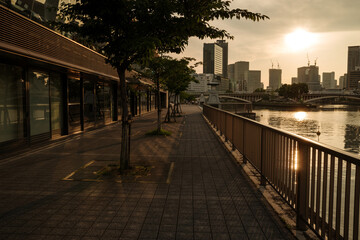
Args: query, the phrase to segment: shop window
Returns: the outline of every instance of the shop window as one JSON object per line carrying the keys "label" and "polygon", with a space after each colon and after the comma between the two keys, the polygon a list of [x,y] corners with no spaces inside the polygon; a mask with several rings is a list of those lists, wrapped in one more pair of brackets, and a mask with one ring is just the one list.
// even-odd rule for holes
{"label": "shop window", "polygon": [[101,82],[97,82],[96,85],[96,100],[95,98],[96,104],[96,123],[97,125],[101,124],[100,125],[104,123],[104,84]]}
{"label": "shop window", "polygon": [[104,114],[105,122],[107,123],[112,121],[113,113],[112,114],[113,104],[113,96],[112,91],[111,84],[107,83],[104,83]]}
{"label": "shop window", "polygon": [[23,87],[22,72],[22,68],[14,66],[4,64],[0,64],[0,143],[18,139],[24,137],[23,118]]}
{"label": "shop window", "polygon": [[37,71],[29,71],[29,94],[30,116],[30,135],[33,136],[46,133],[50,133],[50,119],[49,84],[49,75],[45,73]]}
{"label": "shop window", "polygon": [[88,80],[84,80],[84,128],[88,128],[96,126],[95,125],[95,103],[94,86],[94,82]]}
{"label": "shop window", "polygon": [[75,78],[69,78],[68,81],[69,101],[68,106],[69,104],[69,131],[72,132],[80,131],[81,129],[81,110],[80,101],[81,97],[80,80]]}
{"label": "shop window", "polygon": [[61,76],[62,75],[58,74],[53,73],[55,74],[50,74],[50,79],[51,111],[51,126],[52,134],[56,136],[57,135],[61,135],[61,132],[63,124],[63,100],[62,81]]}

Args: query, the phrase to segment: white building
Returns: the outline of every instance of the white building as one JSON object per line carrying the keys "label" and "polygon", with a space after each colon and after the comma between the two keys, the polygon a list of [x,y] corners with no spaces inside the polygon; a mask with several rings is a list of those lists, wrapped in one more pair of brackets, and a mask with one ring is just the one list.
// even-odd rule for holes
{"label": "white building", "polygon": [[237,87],[236,86],[235,91],[246,91],[247,87],[247,84],[245,78],[245,74],[248,70],[249,72],[249,62],[243,61],[239,61],[234,63],[234,81]]}
{"label": "white building", "polygon": [[188,88],[187,91],[190,92],[203,93],[207,92],[211,89],[210,85],[208,85],[209,82],[213,82],[214,80],[214,74],[208,74],[202,73],[204,74],[196,74],[194,75],[195,77],[198,81],[198,83],[192,82],[190,83]]}
{"label": "white building", "polygon": [[269,69],[269,87],[273,90],[275,90],[281,87],[281,82],[282,70],[280,69]]}
{"label": "white building", "polygon": [[323,88],[328,89],[335,89],[336,87],[335,72],[323,72],[322,80],[322,84]]}

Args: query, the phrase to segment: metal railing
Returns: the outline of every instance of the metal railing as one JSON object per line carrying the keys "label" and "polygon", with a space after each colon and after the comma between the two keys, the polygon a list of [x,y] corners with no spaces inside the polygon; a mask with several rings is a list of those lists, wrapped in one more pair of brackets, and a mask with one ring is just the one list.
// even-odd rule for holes
{"label": "metal railing", "polygon": [[294,134],[261,124],[257,122],[211,106],[203,105],[203,113],[210,123],[220,131],[225,137],[243,156],[245,162],[249,161],[261,174],[262,184],[269,183],[295,210],[297,214],[297,227],[304,230],[307,224],[313,230],[324,239],[360,239],[359,232],[359,209],[360,179],[360,159],[344,151],[324,145],[309,139]]}

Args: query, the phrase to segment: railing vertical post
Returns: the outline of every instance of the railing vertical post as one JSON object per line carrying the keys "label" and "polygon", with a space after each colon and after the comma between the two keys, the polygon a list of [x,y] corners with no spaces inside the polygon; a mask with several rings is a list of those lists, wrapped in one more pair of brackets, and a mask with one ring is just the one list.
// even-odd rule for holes
{"label": "railing vertical post", "polygon": [[242,130],[242,140],[243,150],[242,148],[243,162],[245,164],[247,164],[247,161],[245,153],[245,122],[242,118],[242,125],[243,123]]}
{"label": "railing vertical post", "polygon": [[227,132],[227,115],[229,114],[225,113],[224,129],[224,133],[225,141],[226,143],[228,141]]}
{"label": "railing vertical post", "polygon": [[235,151],[234,136],[234,121],[235,119],[232,115],[232,131],[231,129],[232,133],[232,151]]}
{"label": "railing vertical post", "polygon": [[266,186],[266,179],[264,175],[265,155],[266,154],[265,149],[266,146],[265,141],[265,132],[264,128],[261,128],[261,140],[260,138],[261,144],[260,152],[261,168],[261,176],[260,185],[262,186]]}
{"label": "railing vertical post", "polygon": [[309,161],[308,163],[309,157],[309,146],[302,142],[298,142],[298,150],[297,167],[296,172],[297,170],[297,176],[296,180],[297,184],[296,191],[297,192],[296,211],[297,215],[296,220],[296,225],[297,229],[302,230],[306,230],[307,228],[306,224],[308,203],[307,190],[308,192],[307,179],[308,169]]}

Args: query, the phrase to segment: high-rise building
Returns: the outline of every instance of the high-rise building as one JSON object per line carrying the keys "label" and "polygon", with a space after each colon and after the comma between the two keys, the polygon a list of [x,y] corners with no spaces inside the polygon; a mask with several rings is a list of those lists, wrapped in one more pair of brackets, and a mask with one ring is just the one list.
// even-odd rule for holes
{"label": "high-rise building", "polygon": [[237,90],[239,89],[235,87],[237,86],[236,84],[234,76],[234,73],[235,69],[234,71],[235,64],[231,64],[227,65],[227,71],[228,77],[230,84],[230,90],[234,91]]}
{"label": "high-rise building", "polygon": [[332,89],[336,88],[335,72],[323,72],[322,83],[323,88],[328,89]]}
{"label": "high-rise building", "polygon": [[282,70],[280,69],[269,69],[269,88],[270,86],[271,90],[275,90],[281,87],[281,80]]}
{"label": "high-rise building", "polygon": [[228,68],[227,70],[228,62],[228,43],[224,40],[217,40],[216,43],[218,45],[221,47],[222,47],[222,65],[223,67],[222,72],[222,76],[226,78],[228,78]]}
{"label": "high-rise building", "polygon": [[298,83],[298,78],[296,77],[292,77],[291,80],[291,84]]}
{"label": "high-rise building", "polygon": [[203,52],[203,73],[210,73],[218,75],[222,75],[223,73],[223,48],[217,44],[215,43],[204,43]]}
{"label": "high-rise building", "polygon": [[344,76],[340,76],[339,79],[339,88],[342,89],[345,87],[344,82],[345,80],[344,79],[345,77]]}
{"label": "high-rise building", "polygon": [[249,62],[243,61],[239,61],[234,63],[234,77],[235,83],[239,86],[237,90],[242,91],[246,91],[247,87],[247,85],[245,77],[245,74],[248,70],[249,72]]}
{"label": "high-rise building", "polygon": [[245,80],[247,83],[247,92],[253,93],[251,92],[253,92],[257,89],[262,87],[261,80],[261,71],[259,70],[248,70],[250,71],[246,71],[244,75],[245,75]]}
{"label": "high-rise building", "polygon": [[360,46],[349,46],[348,49],[348,60],[347,73],[348,77],[347,82],[347,89],[354,89],[358,88],[358,83],[360,80],[358,76],[360,75],[360,70],[356,70],[360,68]]}
{"label": "high-rise building", "polygon": [[319,71],[319,67],[315,65],[309,65],[311,66],[302,67],[298,68],[298,83],[305,83],[308,85],[309,91],[320,91],[321,89]]}

